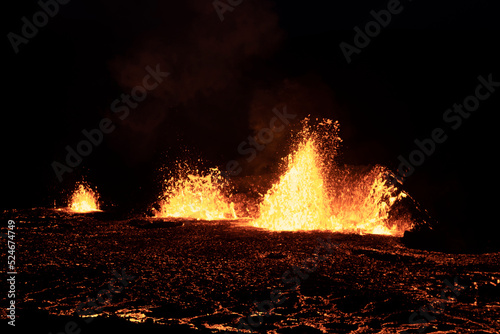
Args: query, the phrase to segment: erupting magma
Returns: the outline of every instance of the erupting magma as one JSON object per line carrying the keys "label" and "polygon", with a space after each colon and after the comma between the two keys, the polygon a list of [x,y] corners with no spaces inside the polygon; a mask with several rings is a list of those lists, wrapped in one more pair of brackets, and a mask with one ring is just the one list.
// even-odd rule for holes
{"label": "erupting magma", "polygon": [[224,182],[219,170],[214,168],[203,174],[198,170],[191,171],[188,164],[182,164],[178,163],[179,171],[184,174],[179,178],[171,178],[167,183],[167,188],[164,194],[164,199],[159,202],[160,209],[156,211],[156,217],[178,217],[207,220],[229,219],[233,219],[237,218],[234,209],[234,204],[229,202],[223,194],[222,189]]}
{"label": "erupting magma", "polygon": [[76,189],[72,195],[69,202],[69,209],[74,212],[78,212],[82,213],[87,212],[100,211],[98,201],[98,194],[90,188],[91,187],[84,183],[79,183]]}
{"label": "erupting magma", "polygon": [[342,169],[334,164],[336,149],[328,152],[324,149],[327,143],[319,141],[330,141],[335,147],[340,138],[336,136],[338,124],[326,119],[319,125],[324,129],[329,129],[330,133],[324,131],[312,132],[306,120],[297,149],[285,158],[285,172],[266,194],[259,208],[260,216],[252,222],[254,226],[277,231],[312,230],[327,230],[351,233],[372,234],[401,235],[406,228],[389,222],[389,209],[399,199],[407,195],[403,192],[397,193],[395,187],[386,183],[384,168],[377,166],[367,173],[355,173],[347,168]]}
{"label": "erupting magma", "polygon": [[[309,119],[304,119],[302,131],[298,135],[296,149],[284,159],[283,172],[279,179],[263,197],[258,206],[258,212],[249,223],[256,227],[277,231],[316,230],[328,230],[348,233],[369,234],[401,235],[412,223],[404,221],[390,221],[389,212],[394,203],[407,194],[388,184],[385,177],[387,170],[380,166],[376,166],[367,171],[356,171],[352,168],[341,167],[335,163],[337,148],[341,140],[338,136],[338,123],[325,119],[312,126]],[[237,216],[234,203],[230,202],[223,190],[227,183],[218,169],[214,168],[203,174],[190,168],[188,164],[179,164],[178,169],[179,176],[168,181],[166,190],[155,215],[157,217],[173,217],[212,220],[246,218]]]}

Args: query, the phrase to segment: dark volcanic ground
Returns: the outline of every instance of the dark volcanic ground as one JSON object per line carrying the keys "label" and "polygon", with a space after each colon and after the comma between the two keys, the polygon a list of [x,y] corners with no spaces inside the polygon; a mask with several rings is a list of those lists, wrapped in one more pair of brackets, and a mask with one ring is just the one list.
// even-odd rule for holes
{"label": "dark volcanic ground", "polygon": [[[449,282],[458,281],[454,288],[459,294],[455,301],[446,303],[443,310],[428,313],[427,318],[435,318],[425,332],[444,333],[498,333],[500,329],[500,253],[478,254],[451,254],[406,248],[396,237],[347,235],[325,232],[271,232],[248,227],[246,221],[182,221],[183,225],[149,220],[123,219],[103,213],[88,215],[73,215],[53,210],[5,211],[1,233],[6,233],[7,218],[16,221],[17,311],[16,330],[35,329],[37,333],[62,333],[67,322],[74,319],[82,333],[127,332],[236,332],[239,319],[260,314],[252,303],[269,300],[272,291],[278,288],[288,299],[271,311],[271,316],[262,318],[262,325],[255,327],[255,331],[273,333],[399,333],[406,331],[417,334],[422,324],[409,324],[409,317],[416,310],[439,298]],[[95,320],[74,315],[78,305],[97,297],[98,290],[105,289],[114,276],[113,270],[135,276],[120,293],[112,294],[110,302],[104,306]],[[324,247],[318,254],[324,257],[313,272],[307,273],[302,260],[313,257],[318,245],[318,237],[335,244],[329,252]],[[292,278],[302,276],[299,287],[294,291]],[[2,306],[2,317],[6,323],[5,300]],[[2,291],[8,290],[2,278]],[[414,320],[426,319],[419,314]],[[260,320],[255,316],[254,324]]]}

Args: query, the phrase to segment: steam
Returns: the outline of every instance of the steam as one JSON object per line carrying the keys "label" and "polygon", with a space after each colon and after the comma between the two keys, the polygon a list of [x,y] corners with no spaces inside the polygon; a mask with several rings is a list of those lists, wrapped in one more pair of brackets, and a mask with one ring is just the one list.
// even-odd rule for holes
{"label": "steam", "polygon": [[[143,81],[145,67],[158,64],[162,70],[172,73],[161,85],[149,94],[147,99],[121,123],[110,142],[113,150],[120,152],[125,160],[133,163],[150,160],[154,153],[176,146],[196,147],[209,160],[215,158],[221,166],[233,159],[241,163],[246,174],[267,172],[279,159],[275,153],[284,143],[287,131],[280,132],[252,162],[248,163],[237,149],[238,145],[249,136],[254,136],[264,127],[268,126],[274,108],[282,108],[285,104],[300,120],[313,111],[332,118],[332,111],[336,108],[329,88],[318,78],[306,74],[295,78],[288,78],[268,60],[281,48],[284,35],[270,1],[244,2],[226,16],[222,23],[211,3],[191,0],[173,4],[157,3],[154,11],[156,16],[150,19],[159,22],[158,26],[146,28],[132,38],[125,52],[113,58],[109,63],[109,67],[121,91],[128,91]],[[126,12],[134,12],[131,7]]]}
{"label": "steam", "polygon": [[[247,121],[242,117],[248,110],[248,101],[254,89],[248,85],[245,75],[257,62],[270,56],[279,45],[283,35],[278,25],[278,19],[267,2],[245,2],[222,23],[219,19],[210,2],[202,2],[193,0],[167,4],[157,3],[155,13],[161,23],[156,27],[136,33],[125,53],[116,56],[110,61],[109,67],[120,89],[126,92],[143,81],[145,66],[158,64],[162,70],[170,72],[171,76],[149,95],[146,101],[126,119],[116,133],[112,145],[130,159],[139,156],[146,157],[152,153],[155,146],[162,149],[166,142],[174,146],[180,132],[183,136],[191,138],[195,144],[207,142],[207,137],[214,137],[213,133],[219,134],[215,140],[222,140],[223,134],[228,132],[228,127],[236,122],[243,124]],[[122,142],[134,143],[131,147],[120,148]]]}

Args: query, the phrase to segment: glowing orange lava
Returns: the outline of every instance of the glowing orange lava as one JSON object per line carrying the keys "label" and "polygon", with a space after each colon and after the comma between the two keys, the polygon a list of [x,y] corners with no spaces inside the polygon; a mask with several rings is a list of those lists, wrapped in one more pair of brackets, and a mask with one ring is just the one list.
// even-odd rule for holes
{"label": "glowing orange lava", "polygon": [[[399,225],[392,224],[388,221],[390,207],[400,198],[407,196],[403,191],[396,195],[396,190],[392,185],[388,185],[384,177],[384,169],[377,166],[367,173],[355,173],[348,169],[343,170],[324,160],[336,158],[321,151],[323,137],[317,133],[313,133],[307,127],[301,132],[302,138],[296,150],[285,159],[285,172],[264,197],[259,208],[260,216],[252,222],[254,226],[277,231],[286,230],[290,231],[299,230],[327,230],[351,233],[370,234],[401,235],[404,231]],[[338,125],[326,119],[322,125]],[[332,138],[339,141],[335,133]],[[336,126],[332,128],[336,131]]]}
{"label": "glowing orange lava", "polygon": [[210,169],[208,173],[203,174],[197,170],[191,171],[187,165],[179,164],[179,170],[185,174],[179,178],[171,178],[167,183],[164,199],[160,201],[160,209],[155,212],[155,217],[179,217],[206,220],[233,219],[237,218],[234,208],[234,203],[231,203],[223,193],[222,189],[224,182],[219,170],[215,168]]}
{"label": "glowing orange lava", "polygon": [[99,211],[98,194],[91,189],[87,184],[83,183],[79,183],[77,188],[70,198],[69,209],[74,212],[78,212],[82,213],[87,212]]}
{"label": "glowing orange lava", "polygon": [[314,141],[310,139],[300,144],[296,153],[288,155],[287,171],[273,187],[267,193],[259,208],[260,217],[254,221],[254,226],[277,230],[328,229],[329,216],[328,199],[321,171],[317,163],[318,159]]}

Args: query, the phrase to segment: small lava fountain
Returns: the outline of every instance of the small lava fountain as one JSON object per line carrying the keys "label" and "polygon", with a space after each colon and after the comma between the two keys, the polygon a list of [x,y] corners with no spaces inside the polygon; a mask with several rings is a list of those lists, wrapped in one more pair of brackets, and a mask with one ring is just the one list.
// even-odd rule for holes
{"label": "small lava fountain", "polygon": [[69,202],[69,210],[75,212],[82,213],[100,211],[99,208],[98,198],[99,198],[98,194],[87,184],[82,182],[78,184],[76,189],[72,195]]}
{"label": "small lava fountain", "polygon": [[[306,118],[303,129],[299,134],[299,143],[296,149],[284,159],[284,173],[265,195],[259,207],[260,216],[252,222],[254,226],[278,231],[283,230],[329,230],[349,233],[370,234],[401,235],[407,227],[389,223],[389,212],[392,205],[407,194],[386,183],[384,167],[375,166],[367,173],[356,173],[349,169],[343,169],[335,165],[336,148],[341,140],[338,136],[338,123],[330,120],[324,120],[319,124],[316,132],[312,130]],[[327,145],[331,145],[335,149],[328,152]]]}
{"label": "small lava fountain", "polygon": [[233,219],[237,218],[234,208],[234,203],[230,202],[227,197],[223,194],[223,187],[225,182],[220,172],[217,168],[211,168],[207,173],[202,173],[198,169],[194,170],[190,169],[187,164],[178,163],[178,168],[182,175],[181,177],[173,177],[166,181],[166,188],[163,198],[159,203],[160,209],[155,211],[155,216],[160,218],[167,217],[178,217],[205,220]]}

